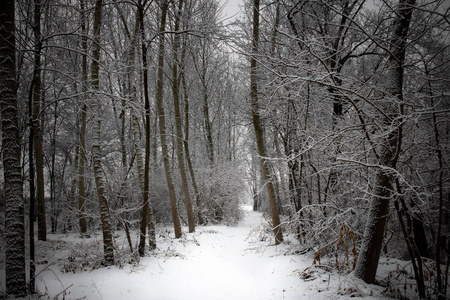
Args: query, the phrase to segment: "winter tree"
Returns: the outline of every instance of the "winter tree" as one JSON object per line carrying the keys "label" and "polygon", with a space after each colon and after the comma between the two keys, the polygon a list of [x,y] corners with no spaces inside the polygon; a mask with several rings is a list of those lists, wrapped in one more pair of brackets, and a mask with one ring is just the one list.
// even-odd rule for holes
{"label": "winter tree", "polygon": [[15,1],[10,1],[2,1],[0,4],[0,56],[2,60],[0,68],[0,92],[2,140],[2,153],[4,180],[5,180],[4,186],[6,203],[6,223],[5,227],[6,237],[6,294],[21,297],[27,295],[27,288],[25,270],[25,237],[23,187],[20,156],[21,152],[18,117],[17,100],[15,31]]}

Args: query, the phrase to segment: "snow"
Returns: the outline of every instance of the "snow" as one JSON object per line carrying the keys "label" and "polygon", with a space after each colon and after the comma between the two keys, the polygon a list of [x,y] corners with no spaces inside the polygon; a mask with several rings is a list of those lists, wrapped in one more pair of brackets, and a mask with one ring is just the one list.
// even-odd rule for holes
{"label": "snow", "polygon": [[[38,290],[50,299],[135,299],[182,300],[221,299],[243,299],[247,300],[282,299],[290,300],[309,299],[357,299],[361,297],[365,299],[389,299],[381,296],[382,287],[367,285],[348,275],[326,272],[321,268],[313,265],[311,254],[299,255],[290,254],[292,246],[287,243],[275,246],[268,238],[271,232],[265,232],[262,214],[251,211],[251,207],[244,206],[245,218],[236,226],[199,226],[195,233],[185,233],[182,239],[174,239],[167,235],[167,229],[158,235],[158,248],[138,263],[96,269],[88,271],[63,272],[62,262],[67,260],[71,253],[67,246],[75,244],[81,251],[88,244],[96,246],[100,254],[102,248],[100,236],[82,239],[73,234],[65,235],[49,235],[50,241],[44,243],[53,243],[54,252],[48,251],[46,259],[38,265],[36,285]],[[121,236],[116,239],[116,245],[126,245],[125,238]]]}

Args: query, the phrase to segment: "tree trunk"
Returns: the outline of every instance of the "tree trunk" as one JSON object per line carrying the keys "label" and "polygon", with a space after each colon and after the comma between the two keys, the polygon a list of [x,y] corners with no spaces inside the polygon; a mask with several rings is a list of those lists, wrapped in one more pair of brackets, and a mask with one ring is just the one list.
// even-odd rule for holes
{"label": "tree trunk", "polygon": [[190,154],[189,139],[189,98],[187,88],[185,69],[185,65],[186,49],[187,45],[185,40],[182,51],[181,60],[181,80],[183,89],[184,97],[185,132],[184,139],[184,147],[186,159],[192,183],[196,200],[197,218],[198,224],[204,224],[201,211],[200,195]]}
{"label": "tree trunk", "polygon": [[253,211],[258,211],[259,207],[259,203],[260,193],[258,186],[259,182],[258,181],[258,173],[260,178],[261,172],[259,171],[257,167],[258,163],[254,149],[252,149],[251,154],[252,152],[251,159],[251,169],[250,167],[251,175],[251,180],[250,189],[252,194],[253,204]]}
{"label": "tree trunk", "polygon": [[33,118],[34,133],[33,137],[34,143],[34,149],[36,162],[35,167],[36,172],[37,196],[38,230],[38,240],[46,241],[46,235],[47,231],[46,220],[45,192],[44,173],[43,148],[43,141],[41,129],[41,123],[39,117],[41,102],[41,78],[40,74],[41,70],[41,48],[42,48],[40,23],[41,21],[41,7],[40,0],[35,0],[34,20],[35,24],[34,29],[36,38],[35,51],[35,60],[34,64],[35,70],[33,82]]}
{"label": "tree trunk", "polygon": [[[102,227],[104,250],[104,263],[108,266],[114,264],[114,256],[113,237],[111,224],[111,220],[108,203],[106,196],[106,188],[103,173],[101,157],[101,117],[100,119],[101,109],[100,104],[101,100],[98,95],[93,95],[93,100],[91,108],[94,115],[93,125],[92,129],[93,133],[92,142],[92,155],[94,174],[98,197]],[[93,49],[91,69],[91,87],[94,93],[99,90],[99,69],[100,47],[100,33],[102,9],[102,0],[97,0],[96,2],[94,14],[94,30]]]}
{"label": "tree trunk", "polygon": [[260,162],[263,175],[266,185],[268,193],[270,208],[272,216],[272,225],[275,237],[275,244],[283,243],[283,235],[280,226],[280,221],[276,197],[271,173],[270,162],[267,158],[266,148],[264,142],[263,129],[260,118],[258,100],[258,90],[256,56],[258,54],[259,32],[259,0],[253,0],[253,24],[252,55],[250,59],[251,67],[250,73],[251,89],[251,95],[252,115],[258,153],[260,157]]}
{"label": "tree trunk", "polygon": [[[180,96],[180,90],[178,74],[178,69],[179,59],[178,57],[180,45],[180,36],[175,33],[173,44],[172,86],[175,119],[176,137],[176,145],[178,162],[184,195],[185,203],[187,211],[189,233],[195,231],[195,220],[191,201],[184,157],[183,144],[182,120],[179,100]],[[183,5],[183,0],[180,0],[175,15],[175,32],[178,32],[180,27],[180,22]]]}
{"label": "tree trunk", "polygon": [[[140,256],[144,256],[145,248],[146,234],[146,230],[148,218],[148,205],[146,206],[144,201],[145,179],[144,181],[145,173],[145,164],[143,160],[143,155],[140,143],[139,124],[139,120],[136,114],[133,110],[131,118],[132,122],[131,122],[136,159],[137,169],[138,173],[139,185],[143,199],[143,207],[141,215],[140,234],[139,248],[138,250]],[[141,227],[144,226],[145,228]],[[148,196],[148,190],[147,193]]]}
{"label": "tree trunk", "polygon": [[[85,172],[85,159],[86,155],[85,148],[85,138],[87,118],[87,107],[86,103],[82,103],[79,138],[79,150],[78,173],[78,216],[80,232],[83,236],[87,231],[85,207],[85,185],[84,187],[85,179],[84,180]],[[82,39],[82,82],[83,100],[85,100],[87,89],[88,80],[87,59],[87,37],[85,8],[85,4],[84,0],[80,0],[81,21]]]}
{"label": "tree trunk", "polygon": [[[448,277],[444,275],[449,273],[448,272],[450,257],[447,255],[447,267],[444,273],[441,269],[441,250],[445,249],[445,238],[443,238],[442,233],[443,218],[444,210],[443,206],[444,202],[444,197],[443,193],[445,188],[444,187],[444,161],[442,153],[442,147],[440,144],[440,140],[439,131],[437,125],[438,125],[436,113],[433,112],[433,122],[434,136],[436,144],[438,164],[439,166],[438,186],[439,190],[438,195],[438,226],[436,234],[436,245],[435,243],[436,258],[437,288],[439,293],[438,298],[440,300],[446,299],[446,293],[447,289]],[[447,252],[448,254],[449,249],[447,247]],[[432,106],[434,106],[432,99]],[[450,238],[449,240],[449,246],[450,244]],[[448,195],[450,198],[450,193]]]}
{"label": "tree trunk", "polygon": [[57,133],[56,131],[58,120],[58,102],[54,102],[54,110],[53,114],[54,122],[52,131],[51,144],[51,156],[49,169],[50,183],[50,205],[51,215],[50,213],[51,231],[52,233],[56,233],[57,229],[58,222],[59,206],[56,202],[56,176],[55,172],[56,156],[56,137]]}
{"label": "tree trunk", "polygon": [[142,216],[140,228],[140,237],[139,252],[140,256],[144,256],[145,246],[145,240],[147,224],[150,222],[149,239],[149,245],[151,249],[156,248],[156,234],[153,221],[153,212],[149,200],[149,183],[150,149],[150,104],[148,88],[147,50],[145,43],[144,13],[145,0],[142,4],[140,0],[138,3],[138,14],[141,36],[142,59],[143,65],[144,96],[145,108],[145,150],[144,173],[144,180],[142,188],[143,198],[143,203]]}
{"label": "tree trunk", "polygon": [[156,98],[157,110],[159,118],[159,127],[161,146],[164,166],[169,194],[171,208],[174,227],[175,237],[179,239],[182,235],[181,224],[179,218],[176,200],[175,187],[173,181],[170,163],[170,152],[169,154],[166,138],[165,114],[163,104],[164,76],[164,67],[165,39],[164,32],[165,30],[168,6],[169,4],[167,0],[162,0],[161,11],[161,18],[159,30],[158,66],[156,92]]}
{"label": "tree trunk", "polygon": [[[410,213],[403,197],[399,179],[395,177],[395,182],[398,196],[396,198],[394,202],[394,206],[397,212],[398,217],[399,221],[409,254],[415,277],[417,285],[417,289],[420,299],[426,299],[426,289],[424,280],[423,265],[423,261],[417,246],[417,242],[413,236],[412,233],[413,222],[411,220],[411,213]],[[399,203],[400,201],[402,209],[400,209]]]}
{"label": "tree trunk", "polygon": [[87,118],[87,106],[83,103],[82,107],[81,116],[81,122],[79,140],[80,145],[79,148],[78,174],[78,214],[80,234],[83,235],[87,233],[87,228],[85,206],[85,159],[86,155],[85,150],[85,137]]}
{"label": "tree trunk", "polygon": [[[34,0],[34,23],[35,45],[33,78],[31,83],[28,102],[29,132],[29,141],[28,145],[29,161],[29,247],[29,257],[30,261],[29,272],[29,282],[28,287],[31,294],[35,294],[35,272],[36,268],[35,263],[35,210],[36,204],[35,191],[35,168],[34,157],[40,161],[40,168],[37,173],[37,181],[42,184],[38,190],[42,201],[43,207],[38,206],[38,233],[39,239],[45,241],[46,237],[45,206],[42,149],[42,138],[39,126],[40,94],[41,85],[40,74],[40,70],[41,62],[40,58],[41,52],[41,35],[40,26],[41,8],[39,0]],[[39,151],[36,147],[36,156],[34,153],[36,143],[40,146]],[[43,208],[43,215],[39,215]]]}
{"label": "tree trunk", "polygon": [[207,152],[209,156],[210,162],[211,167],[214,166],[214,160],[215,162],[214,153],[214,146],[210,119],[209,112],[209,103],[208,94],[207,77],[206,79],[207,73],[206,55],[207,54],[203,53],[202,64],[202,71],[201,78],[203,90],[203,112],[205,131],[207,148]]}
{"label": "tree trunk", "polygon": [[6,294],[18,297],[24,297],[27,293],[26,283],[25,250],[24,205],[20,155],[21,151],[18,121],[17,98],[16,68],[15,55],[15,1],[11,0],[0,1],[0,57],[2,57],[2,62],[0,65],[0,93],[1,115],[2,137],[2,152],[4,179],[5,199],[6,203],[5,214],[5,227],[6,257],[5,261],[6,279]]}
{"label": "tree trunk", "polygon": [[[406,40],[415,0],[400,0],[396,10],[392,28],[392,34],[389,57],[387,63],[386,85],[385,89],[386,93],[386,103],[383,108],[385,115],[384,123],[390,128],[394,128],[382,142],[378,157],[380,166],[377,172],[369,212],[368,220],[365,228],[362,245],[360,251],[357,264],[354,272],[356,276],[362,279],[367,283],[374,283],[379,259],[383,241],[389,207],[390,199],[393,187],[392,185],[393,179],[389,168],[395,169],[401,144],[402,132],[401,118],[403,103],[403,73],[404,69],[403,64],[405,56]],[[399,103],[398,107],[394,107],[397,102]],[[395,100],[388,99],[395,98]]]}
{"label": "tree trunk", "polygon": [[[32,84],[30,91],[30,94],[28,104],[29,130],[29,141],[28,145],[29,163],[29,230],[29,257],[30,261],[29,276],[30,279],[28,287],[29,289],[29,293],[34,294],[35,292],[35,271],[36,267],[34,261],[35,263],[35,228],[34,224],[35,220],[35,180],[34,157],[33,153],[34,149],[34,127],[32,114],[33,100],[33,96],[32,94],[34,89]],[[35,68],[35,73],[37,71]]]}

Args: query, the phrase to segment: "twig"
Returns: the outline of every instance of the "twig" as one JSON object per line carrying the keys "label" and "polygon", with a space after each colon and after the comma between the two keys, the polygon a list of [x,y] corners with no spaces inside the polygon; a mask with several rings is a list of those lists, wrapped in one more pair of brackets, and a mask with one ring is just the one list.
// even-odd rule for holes
{"label": "twig", "polygon": [[56,262],[52,262],[48,264],[46,265],[48,266],[46,266],[36,274],[35,273],[35,277],[39,276],[42,272],[46,271],[49,267],[56,264]]}
{"label": "twig", "polygon": [[53,299],[53,300],[57,300],[59,296],[60,295],[64,293],[70,288],[74,285],[72,284],[66,288],[59,293],[54,296]]}

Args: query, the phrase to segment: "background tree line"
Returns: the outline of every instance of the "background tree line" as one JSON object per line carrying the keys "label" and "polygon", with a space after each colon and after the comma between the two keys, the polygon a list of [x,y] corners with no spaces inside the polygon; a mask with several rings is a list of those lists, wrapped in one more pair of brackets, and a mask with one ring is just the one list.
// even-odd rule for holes
{"label": "background tree line", "polygon": [[[7,294],[25,295],[25,228],[30,228],[29,242],[34,240],[33,222],[24,222],[24,215],[33,219],[36,196],[37,239],[45,241],[48,232],[78,232],[83,235],[102,229],[105,265],[115,264],[114,230],[126,231],[130,251],[141,256],[156,246],[155,223],[172,224],[174,237],[181,237],[184,224],[190,233],[199,225],[221,222],[232,224],[240,219],[239,205],[248,189],[254,200],[254,209],[269,212],[276,245],[289,236],[296,236],[300,253],[312,249],[318,260],[327,251],[341,252],[337,241],[345,237],[355,250],[347,268],[369,283],[374,282],[380,254],[412,259],[420,298],[447,295],[449,262],[449,98],[449,8],[444,1],[284,0],[268,1],[252,0],[243,4],[243,16],[227,26],[221,15],[222,3],[212,0],[153,0],[117,1],[20,0],[2,2],[1,46],[2,68],[2,162],[4,187]],[[426,268],[433,270],[433,284],[424,286]],[[29,279],[34,277],[32,250]],[[139,243],[133,244],[133,233],[139,232]]]}

